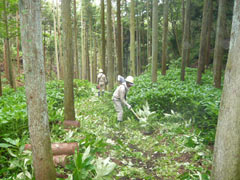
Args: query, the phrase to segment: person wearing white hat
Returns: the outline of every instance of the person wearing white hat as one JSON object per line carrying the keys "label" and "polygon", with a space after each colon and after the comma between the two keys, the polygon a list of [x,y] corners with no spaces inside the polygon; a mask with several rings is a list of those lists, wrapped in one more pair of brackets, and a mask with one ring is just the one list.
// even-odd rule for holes
{"label": "person wearing white hat", "polygon": [[102,69],[99,69],[99,72],[97,76],[97,82],[99,91],[98,92],[98,96],[103,95],[104,95],[105,87],[108,81],[107,82],[107,78],[105,74],[104,74]]}
{"label": "person wearing white hat", "polygon": [[131,105],[126,101],[126,98],[129,88],[133,86],[134,82],[134,78],[132,76],[128,76],[123,83],[119,85],[115,91],[114,91],[112,99],[113,100],[115,109],[117,113],[117,120],[118,122],[122,122],[123,120],[123,109],[122,105],[128,106],[126,107],[129,109],[131,109]]}

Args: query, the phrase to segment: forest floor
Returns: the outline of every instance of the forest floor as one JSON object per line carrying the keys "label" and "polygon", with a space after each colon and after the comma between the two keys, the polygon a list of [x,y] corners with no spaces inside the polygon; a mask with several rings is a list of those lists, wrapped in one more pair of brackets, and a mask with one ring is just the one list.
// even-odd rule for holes
{"label": "forest floor", "polygon": [[[113,172],[114,179],[126,180],[157,179],[163,180],[188,179],[209,179],[213,150],[212,145],[207,145],[203,143],[204,140],[201,136],[201,131],[194,128],[193,127],[190,122],[164,121],[165,122],[160,121],[154,125],[154,130],[148,133],[145,128],[141,127],[137,119],[130,115],[129,117],[124,116],[124,121],[119,124],[116,120],[116,113],[114,109],[110,94],[107,94],[103,97],[92,96],[75,102],[77,120],[79,120],[81,124],[80,130],[69,133],[65,134],[64,140],[68,140],[69,136],[77,141],[93,133],[96,139],[92,146],[98,146],[97,142],[101,139],[107,144],[105,152],[98,153],[96,155],[104,158],[109,157],[117,165]],[[63,141],[63,136],[59,137],[55,137],[55,141],[59,138]],[[131,112],[126,113],[129,115]]]}

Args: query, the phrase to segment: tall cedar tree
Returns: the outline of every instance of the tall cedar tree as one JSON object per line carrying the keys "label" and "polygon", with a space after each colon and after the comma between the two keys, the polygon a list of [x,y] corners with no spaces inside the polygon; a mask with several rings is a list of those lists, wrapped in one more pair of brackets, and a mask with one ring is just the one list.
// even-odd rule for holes
{"label": "tall cedar tree", "polygon": [[181,80],[184,81],[185,77],[185,68],[187,60],[188,51],[190,48],[190,36],[189,32],[190,34],[189,28],[190,30],[190,8],[191,0],[187,0],[186,5],[185,17],[184,24],[183,40],[182,43],[182,57],[181,74]]}
{"label": "tall cedar tree", "polygon": [[158,53],[158,0],[153,0],[153,14],[152,31],[152,82],[156,82],[157,80],[157,69]]}
{"label": "tall cedar tree", "polygon": [[86,80],[88,79],[87,68],[88,70],[87,65],[88,67],[87,62],[87,53],[88,55],[87,50],[88,52],[87,45],[87,39],[86,41],[87,37],[87,12],[86,8],[87,10],[86,4],[87,4],[86,0],[82,0],[82,6],[81,10],[82,16],[81,14],[82,21],[81,19],[82,23],[81,22],[82,26],[82,30],[81,28],[82,35],[82,39],[81,37],[82,43],[82,47],[81,45],[82,51],[82,65],[81,69],[82,75],[82,79]]}
{"label": "tall cedar tree", "polygon": [[107,0],[107,35],[108,33],[107,40],[107,50],[108,68],[108,78],[109,82],[108,86],[109,90],[112,90],[114,85],[114,68],[113,51],[113,32],[112,27],[113,29],[112,22],[112,7],[111,0]]}
{"label": "tall cedar tree", "polygon": [[152,15],[152,6],[151,1],[147,1],[147,28],[148,26],[147,31],[147,61],[149,65],[151,63],[152,53],[151,39],[152,39],[151,33],[151,29],[152,23],[151,21],[152,17],[151,19]]}
{"label": "tall cedar tree", "polygon": [[232,27],[230,46],[228,57],[227,65],[226,65],[224,82],[223,91],[221,102],[216,135],[214,150],[213,166],[211,178],[213,180],[239,180],[240,174],[240,161],[239,157],[240,151],[240,95],[240,85],[239,81],[240,77],[240,63],[239,59],[240,55],[240,16],[240,0],[236,0],[234,7]]}
{"label": "tall cedar tree", "polygon": [[166,71],[167,55],[167,46],[168,24],[168,10],[169,2],[168,0],[164,0],[164,20],[163,33],[162,48],[162,75],[166,75]]}
{"label": "tall cedar tree", "polygon": [[131,75],[135,76],[136,75],[135,68],[135,9],[134,11],[135,7],[135,0],[131,0],[130,9],[130,54],[131,70]]}
{"label": "tall cedar tree", "polygon": [[8,19],[7,2],[9,1],[3,0],[3,19],[5,27],[5,43],[6,43],[5,45],[6,51],[5,51],[7,66],[8,69],[7,70],[8,76],[6,77],[9,77],[10,86],[15,89],[16,89],[16,84],[13,71],[13,66],[12,61],[10,56],[10,52],[9,37],[10,39],[9,34]]}
{"label": "tall cedar tree", "polygon": [[198,67],[197,80],[197,84],[200,84],[201,82],[202,74],[204,70],[204,64],[206,56],[206,52],[207,36],[207,28],[208,16],[209,2],[213,0],[204,0],[203,16],[202,21],[201,33],[200,42],[200,48],[199,52]]}
{"label": "tall cedar tree", "polygon": [[56,19],[56,9],[54,1],[55,2],[54,0],[53,1],[53,13],[54,29],[54,35],[55,51],[56,66],[57,68],[57,78],[59,81],[60,77],[60,71],[59,64],[58,51],[58,47],[57,34]]}
{"label": "tall cedar tree", "polygon": [[23,55],[24,61],[25,83],[27,101],[28,117],[28,122],[33,155],[33,163],[35,174],[36,180],[56,180],[56,172],[54,167],[51,146],[49,125],[48,118],[47,102],[46,97],[45,76],[45,72],[43,58],[42,34],[41,21],[41,0],[20,0],[19,3],[21,26],[21,34]]}
{"label": "tall cedar tree", "polygon": [[106,57],[105,58],[106,54],[106,45],[105,30],[105,9],[104,0],[101,0],[101,46],[102,44],[101,49],[101,68],[102,68],[104,73],[106,73],[105,61]]}
{"label": "tall cedar tree", "polygon": [[61,3],[62,9],[62,18],[63,38],[63,48],[64,68],[64,119],[67,120],[75,120],[74,100],[73,83],[73,62],[72,47],[73,49],[72,42],[72,28],[68,28],[72,26],[71,15],[71,0],[62,0],[62,5]]}
{"label": "tall cedar tree", "polygon": [[77,7],[76,0],[74,0],[74,54],[75,52],[74,56],[76,67],[75,65],[76,69],[75,67],[76,71],[76,78],[79,79],[79,67],[78,52],[78,44],[77,37],[78,33],[76,32],[78,32],[77,25],[77,9],[76,11]]}
{"label": "tall cedar tree", "polygon": [[213,7],[213,1],[208,2],[210,3],[209,6],[208,20],[207,31],[207,36],[206,53],[205,63],[204,63],[206,68],[208,68],[210,63],[210,57],[211,43],[211,39],[212,27],[212,23]]}
{"label": "tall cedar tree", "polygon": [[118,73],[119,75],[123,75],[123,69],[122,54],[122,39],[121,35],[122,37],[121,28],[121,0],[117,0],[117,55],[118,59],[117,57],[118,63]]}
{"label": "tall cedar tree", "polygon": [[214,67],[213,65],[214,71],[213,69],[214,75],[214,85],[216,88],[220,88],[221,86],[221,78],[222,64],[223,56],[224,48],[223,50],[224,36],[224,31],[225,27],[224,27],[226,16],[226,0],[219,0],[218,15],[217,25],[216,36],[214,52]]}
{"label": "tall cedar tree", "polygon": [[19,53],[20,45],[19,34],[20,36],[19,29],[19,14],[17,10],[16,15],[16,27],[17,31],[16,40],[17,54],[16,60],[17,60],[18,73],[19,75],[21,71],[20,62],[20,54]]}

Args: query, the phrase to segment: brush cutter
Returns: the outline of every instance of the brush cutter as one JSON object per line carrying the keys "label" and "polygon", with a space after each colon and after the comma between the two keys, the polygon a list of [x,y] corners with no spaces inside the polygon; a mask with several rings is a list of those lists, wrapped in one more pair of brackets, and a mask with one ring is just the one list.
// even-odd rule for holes
{"label": "brush cutter", "polygon": [[135,111],[131,108],[130,109],[135,116],[136,116],[139,121],[140,119],[138,115],[137,115]]}

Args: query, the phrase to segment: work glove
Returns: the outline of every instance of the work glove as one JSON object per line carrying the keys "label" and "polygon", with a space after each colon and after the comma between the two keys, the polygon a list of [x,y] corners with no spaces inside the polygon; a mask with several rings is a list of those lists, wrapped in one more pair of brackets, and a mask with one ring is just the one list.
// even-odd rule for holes
{"label": "work glove", "polygon": [[130,109],[132,108],[131,105],[128,104],[127,108]]}

